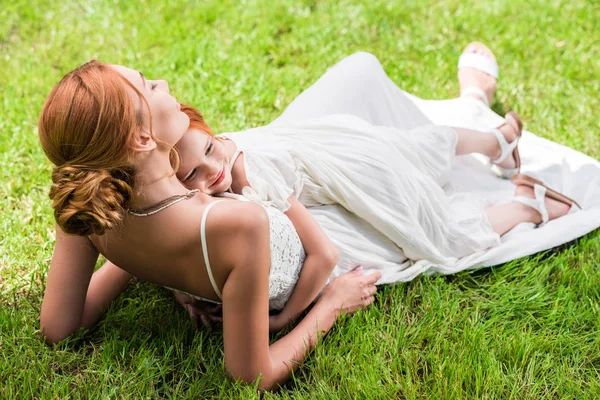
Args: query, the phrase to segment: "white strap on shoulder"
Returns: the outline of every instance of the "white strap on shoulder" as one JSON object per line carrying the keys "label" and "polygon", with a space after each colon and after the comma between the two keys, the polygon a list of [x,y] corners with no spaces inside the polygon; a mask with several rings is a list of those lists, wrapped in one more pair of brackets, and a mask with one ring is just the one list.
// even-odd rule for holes
{"label": "white strap on shoulder", "polygon": [[219,197],[223,197],[230,198],[235,200],[246,201],[250,201],[250,200],[242,195],[237,195],[239,194],[234,193],[230,190],[226,191],[228,192],[223,192],[216,195],[215,196]]}
{"label": "white strap on shoulder", "polygon": [[205,230],[205,226],[206,220],[208,213],[213,206],[218,203],[224,200],[217,200],[207,205],[202,216],[201,223],[201,235],[202,249],[206,267],[207,273],[214,290],[218,297],[222,300],[222,295],[214,279],[210,265],[207,246]]}
{"label": "white strap on shoulder", "polygon": [[240,154],[241,153],[244,151],[237,149],[231,159],[229,164],[230,170],[232,169],[235,162]]}

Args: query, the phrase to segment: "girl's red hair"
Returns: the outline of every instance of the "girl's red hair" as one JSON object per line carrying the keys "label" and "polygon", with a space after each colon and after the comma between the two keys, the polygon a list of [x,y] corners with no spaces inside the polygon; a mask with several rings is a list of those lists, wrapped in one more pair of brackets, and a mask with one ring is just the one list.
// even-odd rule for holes
{"label": "girl's red hair", "polygon": [[215,136],[214,132],[210,128],[205,121],[201,113],[195,108],[189,105],[181,104],[181,111],[185,113],[189,117],[190,121],[190,128],[194,128],[202,131],[212,136]]}

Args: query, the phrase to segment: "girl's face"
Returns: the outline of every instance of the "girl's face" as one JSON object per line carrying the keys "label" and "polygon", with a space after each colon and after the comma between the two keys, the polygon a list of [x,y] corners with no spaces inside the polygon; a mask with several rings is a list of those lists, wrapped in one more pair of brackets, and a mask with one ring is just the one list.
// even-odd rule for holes
{"label": "girl's face", "polygon": [[198,189],[204,193],[209,194],[214,194],[224,192],[231,186],[232,180],[229,164],[230,160],[225,147],[223,139],[219,139],[195,128],[190,128],[186,132],[176,146],[180,156],[180,166],[176,174],[178,179],[187,187],[191,189]]}
{"label": "girl's face", "polygon": [[[174,97],[169,94],[169,88],[167,82],[163,80],[147,80],[141,72],[121,66],[115,65],[113,67],[122,75],[143,95],[147,102],[152,116],[152,133],[153,137],[159,138],[168,144],[173,145],[178,142],[189,126],[189,118],[185,113],[180,111],[181,106]],[[145,117],[144,121],[148,121],[147,108],[143,101],[135,94],[134,103],[136,107],[136,111]]]}

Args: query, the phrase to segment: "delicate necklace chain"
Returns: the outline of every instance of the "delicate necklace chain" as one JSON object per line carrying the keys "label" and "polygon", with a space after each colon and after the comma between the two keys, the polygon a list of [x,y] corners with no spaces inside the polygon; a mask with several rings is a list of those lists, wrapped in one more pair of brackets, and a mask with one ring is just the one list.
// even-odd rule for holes
{"label": "delicate necklace chain", "polygon": [[150,216],[159,212],[183,200],[186,200],[191,198],[200,191],[198,189],[194,189],[189,191],[185,194],[172,196],[157,203],[148,207],[141,209],[129,209],[128,212],[131,215],[141,217]]}

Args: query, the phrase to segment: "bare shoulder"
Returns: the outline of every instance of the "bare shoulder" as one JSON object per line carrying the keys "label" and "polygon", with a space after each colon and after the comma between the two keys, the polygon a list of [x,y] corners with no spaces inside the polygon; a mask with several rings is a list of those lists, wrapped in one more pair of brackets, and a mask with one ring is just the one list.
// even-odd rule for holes
{"label": "bare shoulder", "polygon": [[207,239],[208,251],[211,256],[211,264],[213,259],[218,262],[231,267],[240,263],[248,253],[255,250],[259,243],[269,240],[269,220],[265,210],[261,205],[253,202],[233,201],[223,201],[211,209],[206,221],[205,233]]}
{"label": "bare shoulder", "polygon": [[71,255],[80,254],[84,254],[90,256],[98,256],[98,251],[94,245],[90,237],[84,236],[66,234],[62,229],[56,226],[56,233],[55,252],[62,250],[74,253]]}
{"label": "bare shoulder", "polygon": [[236,201],[228,200],[220,203],[212,208],[207,219],[207,230],[210,229],[216,232],[222,229],[230,230],[234,228],[243,229],[250,229],[258,227],[264,224],[268,224],[268,217],[263,207],[258,203],[247,201]]}

